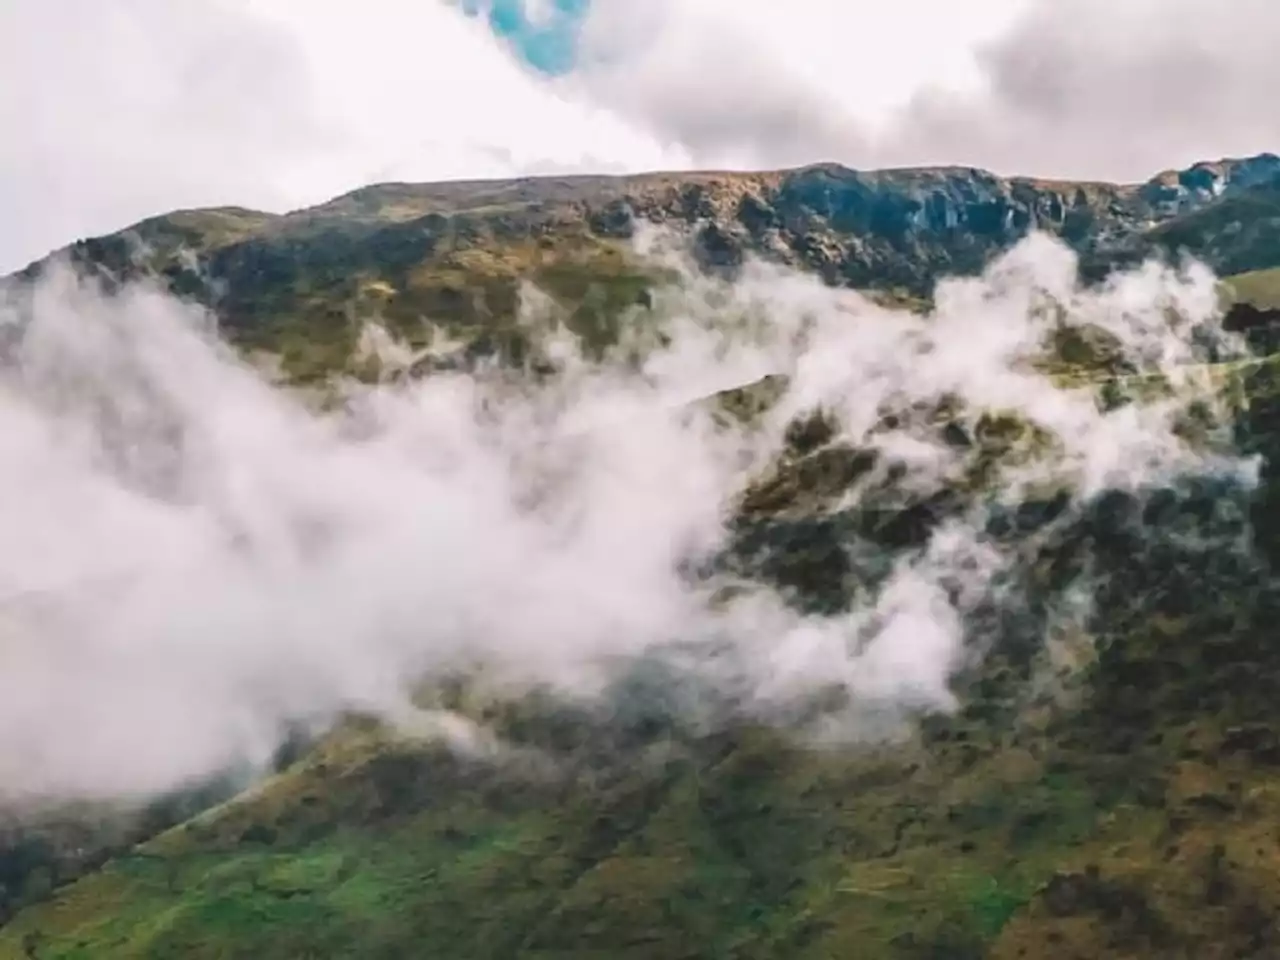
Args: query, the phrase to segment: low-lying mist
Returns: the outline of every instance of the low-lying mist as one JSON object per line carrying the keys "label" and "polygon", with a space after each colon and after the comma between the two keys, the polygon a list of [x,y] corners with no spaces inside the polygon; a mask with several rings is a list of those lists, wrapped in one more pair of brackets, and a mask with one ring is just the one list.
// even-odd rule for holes
{"label": "low-lying mist", "polygon": [[[1078,283],[1074,255],[1054,241],[1033,235],[978,278],[942,282],[929,316],[890,309],[777,267],[751,263],[733,283],[683,269],[685,282],[659,292],[603,357],[583,351],[563,328],[542,338],[528,374],[482,366],[348,386],[336,411],[275,385],[221,340],[207,313],[143,282],[109,293],[63,264],[0,309],[0,790],[12,796],[117,797],[159,792],[236,763],[264,763],[294,723],[324,723],[352,709],[410,722],[422,681],[473,669],[515,690],[539,684],[582,699],[598,696],[640,657],[665,656],[747,716],[794,717],[787,707],[836,686],[847,706],[826,722],[856,738],[861,707],[942,711],[954,705],[953,676],[984,650],[982,610],[1024,602],[1025,537],[992,535],[995,518],[1028,498],[1057,497],[1059,516],[1075,515],[1109,491],[1143,492],[1204,475],[1250,484],[1256,465],[1229,444],[1229,412],[1202,361],[1244,356],[1244,345],[1220,329],[1215,278],[1204,268],[1149,265],[1088,290]],[[797,602],[785,587],[728,562],[745,494],[780,463],[800,463],[793,424],[818,409],[831,427],[823,443],[858,451],[862,466],[813,511],[852,513],[950,490],[964,493],[925,533],[889,548],[850,534],[849,602],[818,610]],[[1065,328],[1106,344],[1108,369],[1161,384],[1131,402],[1107,401],[1094,386],[1061,384],[1062,366],[1040,361]],[[781,373],[782,395],[759,416],[739,420],[704,396]],[[1086,622],[1094,573],[1086,563],[1062,590],[1059,616]],[[996,419],[1022,438],[985,460],[977,441]],[[550,331],[555,310],[531,289],[523,320]]]}

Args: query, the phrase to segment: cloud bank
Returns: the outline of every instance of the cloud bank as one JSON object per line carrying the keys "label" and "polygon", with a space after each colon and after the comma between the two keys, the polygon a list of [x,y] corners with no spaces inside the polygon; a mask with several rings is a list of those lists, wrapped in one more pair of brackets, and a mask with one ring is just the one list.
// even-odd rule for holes
{"label": "cloud bank", "polygon": [[1278,78],[1270,50],[1280,35],[1280,13],[1264,0],[1242,0],[1213,17],[1190,1],[1000,0],[946,7],[909,2],[877,7],[812,0],[749,9],[716,0],[635,5],[601,0],[592,6],[583,31],[581,81],[586,90],[643,125],[688,147],[701,162],[785,165],[832,159],[855,167],[964,163],[1003,173],[1139,181],[1171,166],[1275,149],[1280,127],[1263,98]]}
{"label": "cloud bank", "polygon": [[[856,737],[861,707],[949,709],[953,674],[983,650],[967,619],[1006,594],[1023,557],[985,532],[992,509],[1034,487],[1067,491],[1081,507],[1102,490],[1137,490],[1190,473],[1250,477],[1248,461],[1184,441],[1176,415],[1204,386],[1178,373],[1213,347],[1228,354],[1236,345],[1217,328],[1212,276],[1148,266],[1101,290],[1079,290],[1071,253],[1034,236],[977,279],[945,283],[933,317],[893,313],[799,275],[757,265],[735,287],[690,276],[657,304],[667,344],[633,342],[600,362],[579,355],[563,331],[544,348],[559,373],[539,381],[483,370],[352,390],[347,410],[324,416],[266,382],[215,338],[208,316],[144,285],[110,296],[64,269],[12,294],[2,314],[5,350],[0,370],[0,744],[0,786],[12,795],[119,796],[164,789],[235,762],[265,760],[292,722],[329,719],[350,708],[411,717],[413,689],[424,679],[480,664],[501,684],[549,684],[569,696],[596,697],[635,660],[679,647],[681,668],[752,715],[774,717],[834,686],[852,706],[831,721]],[[874,555],[890,565],[864,582],[849,608],[806,613],[776,587],[720,566],[737,497],[777,457],[792,418],[819,405],[837,417],[843,437],[873,455],[873,468],[845,494],[844,509],[951,486],[974,467],[970,454],[939,437],[936,421],[885,417],[949,399],[967,403],[962,420],[975,429],[982,410],[1012,410],[1057,438],[950,517],[913,548]],[[1026,361],[1053,330],[1057,309],[1110,330],[1140,371],[1165,372],[1184,388],[1175,400],[1101,408],[1090,391],[1062,392]],[[760,425],[735,427],[689,399],[770,371],[787,373],[791,387]]]}

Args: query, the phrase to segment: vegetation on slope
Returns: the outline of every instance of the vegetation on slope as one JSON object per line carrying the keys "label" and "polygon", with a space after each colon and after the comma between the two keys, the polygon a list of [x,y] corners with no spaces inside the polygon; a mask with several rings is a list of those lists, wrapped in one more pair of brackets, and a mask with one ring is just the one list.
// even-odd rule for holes
{"label": "vegetation on slope", "polygon": [[1226,282],[1233,299],[1238,302],[1248,304],[1260,309],[1280,309],[1280,268],[1270,267],[1265,269],[1254,270],[1230,276]]}
{"label": "vegetation on slope", "polygon": [[[1280,912],[1280,869],[1274,823],[1280,802],[1273,696],[1280,665],[1270,636],[1280,597],[1259,560],[1225,549],[1239,524],[1229,505],[1252,509],[1261,534],[1275,531],[1280,513],[1229,485],[1172,490],[1155,501],[1111,495],[1041,545],[1034,568],[1051,584],[1088,545],[1113,574],[1101,596],[1099,644],[1068,648],[1086,657],[1060,676],[1075,695],[1037,696],[1047,664],[1026,657],[1026,624],[1008,623],[958,715],[925,717],[908,739],[844,749],[812,749],[771,728],[744,724],[706,732],[663,710],[635,713],[663,687],[660,675],[593,709],[540,699],[497,701],[447,686],[424,692],[424,703],[459,709],[504,738],[501,757],[467,756],[436,742],[403,738],[356,718],[255,790],[144,843],[17,915],[0,932],[0,957],[395,957],[430,953],[458,957],[548,956],[941,957],[1249,956],[1280,947],[1273,918]],[[822,546],[825,526],[869,519],[814,513],[821,479],[749,491],[745,513],[787,518],[801,552]],[[1276,440],[1270,386],[1255,381],[1240,437],[1268,454]],[[830,566],[820,563],[779,573],[814,603],[831,602]],[[926,510],[904,528],[895,509],[863,529],[892,545],[937,521]],[[796,426],[796,463],[832,447],[818,422]],[[1022,526],[1051,518],[1053,504],[1027,505]],[[1199,540],[1169,540],[1172,526],[1200,532]]]}
{"label": "vegetation on slope", "polygon": [[[495,702],[464,686],[424,690],[424,704],[454,708],[503,738],[501,757],[471,757],[434,741],[409,739],[356,717],[251,791],[133,847],[134,833],[113,838],[109,862],[71,863],[56,877],[57,860],[20,837],[0,869],[23,908],[0,926],[0,958],[145,957],[835,957],[1247,957],[1280,950],[1280,741],[1274,732],[1280,660],[1270,636],[1280,604],[1267,553],[1243,555],[1229,546],[1247,514],[1262,545],[1280,543],[1279,487],[1267,478],[1261,492],[1193,484],[1148,500],[1111,495],[1037,545],[1031,568],[1049,592],[1087,548],[1108,564],[1095,642],[1066,638],[1054,663],[1024,642],[1040,621],[992,623],[993,655],[963,677],[965,706],[956,715],[922,717],[903,740],[815,750],[770,727],[745,723],[705,731],[671,711],[634,709],[658,696],[663,679],[639,677],[611,703],[587,708],[535,697]],[[198,297],[208,292],[165,256],[201,245],[200,268],[234,279],[217,304],[245,348],[282,351],[293,382],[312,382],[350,364],[360,317],[377,316],[419,348],[428,345],[424,314],[450,329],[472,351],[518,361],[528,347],[514,311],[526,279],[561,303],[589,343],[607,344],[625,318],[642,313],[666,278],[629,259],[614,239],[562,227],[546,242],[471,230],[445,190],[433,209],[411,190],[342,198],[340,230],[316,214],[296,228],[240,210],[193,214],[151,226],[152,266]],[[838,545],[857,534],[893,551],[916,542],[954,509],[955,489],[841,511],[841,493],[868,471],[867,453],[836,442],[819,417],[794,425],[789,455],[744,495],[732,562],[794,590],[799,604],[818,611],[845,604],[853,572]],[[993,462],[1038,439],[1018,421],[989,416],[970,436],[935,409],[937,430],[972,449],[972,497]],[[1251,400],[1237,427],[1241,442],[1270,458],[1280,450],[1272,368],[1237,370]],[[1086,334],[1057,346],[1064,375],[1126,376],[1105,342]],[[1030,500],[990,531],[994,538],[1049,527],[1055,503]],[[720,398],[730,413],[746,417],[771,402],[770,382]],[[1232,280],[1239,297],[1269,306],[1265,274]],[[183,820],[189,808],[159,809],[145,834]],[[85,253],[98,264],[114,257],[106,243]],[[125,274],[139,263],[132,251],[116,265]],[[512,200],[485,198],[506,217]]]}
{"label": "vegetation on slope", "polygon": [[[984,692],[954,717],[929,717],[909,741],[849,750],[807,750],[774,730],[745,726],[704,734],[680,726],[553,704],[442,700],[488,722],[511,744],[499,763],[396,737],[357,720],[250,794],[142,845],[18,917],[0,932],[0,956],[119,957],[453,956],[818,957],[1252,956],[1277,948],[1280,872],[1274,824],[1280,798],[1273,692],[1280,666],[1270,635],[1280,593],[1211,537],[1198,546],[1172,551],[1147,504],[1110,497],[1044,553],[1046,563],[1070,562],[1072,540],[1101,543],[1118,572],[1102,600],[1109,629],[1071,707],[1051,698],[1014,714],[1000,708],[1012,660],[974,679]],[[1224,489],[1187,491],[1164,500],[1162,523],[1185,522],[1240,494]]]}
{"label": "vegetation on slope", "polygon": [[[77,242],[65,254],[118,280],[158,273],[174,291],[216,307],[227,335],[243,347],[281,355],[287,379],[312,384],[350,363],[365,321],[379,320],[417,346],[429,336],[429,325],[444,328],[486,355],[520,353],[524,338],[510,323],[523,280],[533,280],[573,311],[578,328],[598,339],[663,280],[628,257],[626,243],[647,224],[689,231],[698,261],[708,271],[733,273],[750,254],[812,271],[829,283],[892,294],[896,298],[926,298],[941,275],[975,274],[1033,228],[1057,235],[1082,254],[1084,273],[1095,276],[1153,254],[1198,256],[1224,275],[1279,265],[1280,253],[1272,235],[1279,159],[1267,154],[1158,175],[1146,184],[1126,185],[1010,179],[968,168],[857,171],[831,164],[767,173],[703,173],[370,186],[311,209],[276,216],[235,208],[177,212],[145,221],[117,234]],[[35,276],[44,266],[38,262],[23,273]]]}

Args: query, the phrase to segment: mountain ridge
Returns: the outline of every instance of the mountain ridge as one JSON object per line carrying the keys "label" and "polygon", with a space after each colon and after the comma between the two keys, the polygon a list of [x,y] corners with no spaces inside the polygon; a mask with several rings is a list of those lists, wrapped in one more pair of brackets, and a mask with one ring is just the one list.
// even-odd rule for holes
{"label": "mountain ridge", "polygon": [[[992,618],[990,660],[964,673],[966,696],[954,715],[930,714],[890,749],[807,750],[776,730],[747,722],[708,732],[662,711],[664,675],[626,678],[640,692],[591,710],[537,696],[505,701],[465,683],[426,691],[427,705],[455,711],[551,765],[490,763],[353,718],[325,738],[282,751],[275,774],[250,792],[192,817],[190,804],[159,812],[145,843],[113,840],[112,855],[59,872],[26,847],[0,861],[17,913],[0,924],[0,958],[405,956],[427,944],[448,957],[881,957],[887,960],[1262,956],[1280,947],[1280,880],[1273,825],[1280,808],[1273,692],[1280,662],[1270,638],[1280,591],[1260,568],[1217,546],[1234,534],[1232,508],[1255,519],[1265,557],[1276,555],[1277,499],[1198,479],[1151,495],[1107,493],[1056,529],[1061,503],[1039,494],[990,519],[990,538],[1027,536],[1028,579],[1048,591],[1094,554],[1112,575],[1098,592],[1104,636],[1079,654],[1080,688],[1067,708],[1041,699],[1037,607],[1027,623]],[[365,187],[311,209],[273,216],[233,207],[171,213],[65,250],[73,261],[119,280],[157,275],[176,293],[212,306],[238,345],[291,352],[298,383],[346,369],[360,323],[375,318],[415,343],[425,318],[508,360],[529,346],[515,320],[525,279],[559,300],[578,331],[605,339],[628,321],[643,321],[663,277],[628,252],[638,220],[687,230],[701,268],[731,276],[747,255],[769,253],[839,286],[882,288],[909,303],[940,276],[978,271],[1034,225],[1071,241],[1088,268],[1199,246],[1220,263],[1280,264],[1280,248],[1262,232],[1279,157],[1200,164],[1129,186],[1020,181],[962,167],[862,172],[826,164],[769,174],[651,174],[642,186],[567,178]],[[892,487],[850,507],[844,494],[877,462],[817,417],[787,435],[794,448],[741,499],[739,563],[758,566],[820,610],[877,581],[877,564],[842,551],[848,541],[910,551],[982,488],[995,460],[1023,455],[1042,439],[1017,418],[984,413],[967,422],[942,398],[936,407],[886,412],[882,422],[916,420],[968,459],[963,481],[899,497]],[[1274,461],[1280,449],[1273,363],[1244,373],[1250,393],[1238,433]],[[1074,347],[1105,374],[1099,404],[1122,404],[1124,358],[1097,336]],[[1152,210],[1193,242],[1162,247],[1143,224]],[[1160,539],[1165,526],[1204,535]],[[1237,202],[1253,217],[1233,232]]]}
{"label": "mountain ridge", "polygon": [[[586,215],[616,212],[619,200],[633,205],[632,216],[660,221],[673,216],[724,218],[734,203],[771,194],[785,208],[789,203],[803,207],[796,215],[853,216],[845,226],[856,226],[857,210],[840,211],[836,191],[861,194],[851,200],[873,202],[875,192],[903,195],[905,223],[946,228],[958,226],[1018,227],[1053,225],[1066,229],[1069,214],[1078,207],[1123,216],[1139,227],[1202,207],[1251,188],[1273,183],[1280,174],[1280,156],[1266,152],[1250,157],[1198,162],[1181,170],[1165,170],[1142,182],[1118,183],[998,175],[980,168],[961,166],[918,166],[863,170],[828,162],[768,171],[695,170],[613,175],[542,176],[430,182],[385,182],[361,186],[318,204],[277,214],[235,206],[182,209],[148,217],[113,234],[76,242],[56,253],[72,253],[85,243],[136,232],[144,237],[170,224],[178,228],[204,219],[240,222],[241,230],[224,237],[213,230],[207,239],[215,248],[261,230],[305,233],[305,228],[339,220],[391,223],[430,217],[468,214],[497,217],[509,209],[528,208],[536,214],[551,214],[563,206]],[[994,216],[980,205],[1002,201],[1009,206]],[[873,230],[891,225],[868,216],[866,225]],[[42,258],[18,273],[38,270]],[[1007,202],[1021,199],[1022,207]]]}
{"label": "mountain ridge", "polygon": [[[974,275],[1032,230],[1046,231],[1067,243],[1080,256],[1082,276],[1091,281],[1151,257],[1197,256],[1224,276],[1280,265],[1280,157],[1268,153],[1196,164],[1126,185],[1003,177],[971,167],[923,167],[863,172],[829,163],[767,172],[663,172],[625,176],[548,177],[363,186],[318,205],[278,215],[231,207],[178,211],[149,218],[114,234],[77,241],[53,255],[115,278],[156,275],[174,292],[214,308],[228,337],[245,348],[281,354],[286,375],[300,383],[323,380],[329,371],[350,366],[365,321],[375,317],[416,348],[427,344],[424,320],[492,351],[519,338],[512,322],[522,281],[530,281],[570,309],[579,333],[605,338],[623,313],[650,299],[662,272],[636,258],[632,241],[643,223],[676,231],[702,270],[733,275],[752,256],[814,274],[826,283],[894,297],[902,303],[924,302],[943,276]],[[48,266],[46,257],[14,276],[30,279]]]}

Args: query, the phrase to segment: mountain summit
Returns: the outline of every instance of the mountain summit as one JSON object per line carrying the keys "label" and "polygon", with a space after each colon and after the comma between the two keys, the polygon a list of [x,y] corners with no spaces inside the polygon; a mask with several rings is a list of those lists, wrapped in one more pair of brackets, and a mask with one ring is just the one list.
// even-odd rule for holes
{"label": "mountain summit", "polygon": [[1152,256],[1194,255],[1223,276],[1280,266],[1280,156],[1266,155],[1198,163],[1184,170],[1163,172],[1138,185],[1007,178],[968,167],[859,171],[832,164],[761,173],[705,172],[413,184],[393,183],[365,187],[315,207],[279,216],[234,208],[174,212],[142,222],[115,235],[79,241],[63,253],[121,279],[153,270],[177,292],[215,306],[229,335],[246,346],[283,350],[287,366],[305,378],[351,353],[361,319],[374,311],[410,339],[420,336],[419,319],[490,330],[506,325],[522,276],[565,299],[578,300],[591,285],[606,312],[630,304],[647,282],[622,252],[638,227],[650,223],[691,231],[695,255],[708,269],[733,271],[749,254],[814,272],[830,284],[920,297],[945,275],[973,275],[1033,229],[1058,236],[1080,253],[1083,275],[1094,278]]}

